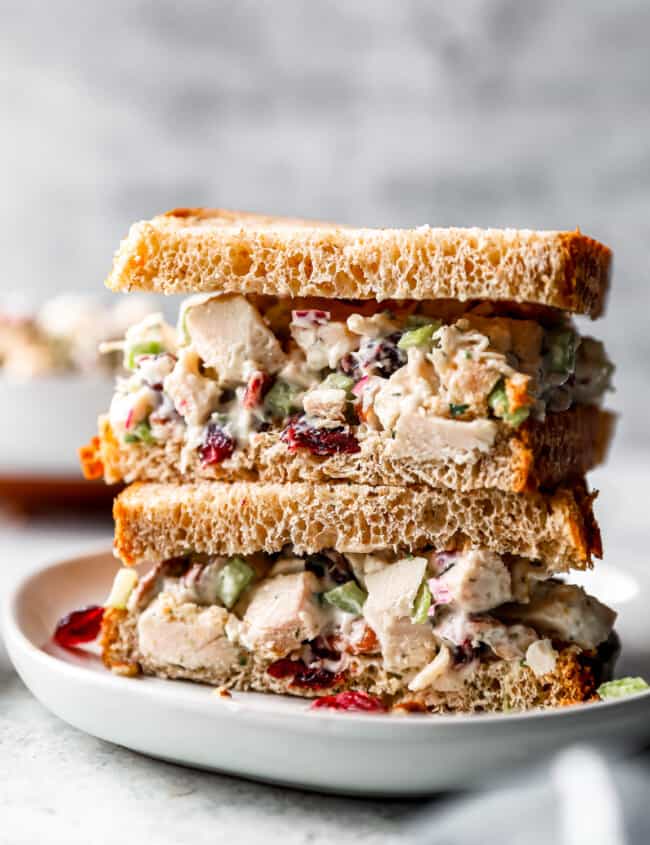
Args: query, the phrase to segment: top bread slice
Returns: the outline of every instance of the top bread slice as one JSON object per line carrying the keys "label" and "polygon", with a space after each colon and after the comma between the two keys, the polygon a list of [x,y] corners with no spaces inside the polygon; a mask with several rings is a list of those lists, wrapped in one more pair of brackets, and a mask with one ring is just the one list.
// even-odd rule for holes
{"label": "top bread slice", "polygon": [[612,254],[608,247],[578,232],[467,228],[361,229],[331,224],[213,209],[177,209],[149,220],[135,223],[117,251],[106,286],[115,291],[139,290],[166,294],[185,294],[202,292],[256,294],[296,297],[310,296],[366,300],[407,299],[424,300],[439,299],[512,301],[550,307],[596,317],[602,314],[610,274]]}

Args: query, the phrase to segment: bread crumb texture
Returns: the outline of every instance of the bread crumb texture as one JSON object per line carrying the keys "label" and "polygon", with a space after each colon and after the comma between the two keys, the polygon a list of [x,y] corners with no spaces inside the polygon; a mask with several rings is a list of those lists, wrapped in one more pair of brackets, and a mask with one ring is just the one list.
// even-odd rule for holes
{"label": "bread crumb texture", "polygon": [[187,484],[134,483],[115,499],[115,551],[125,564],[167,559],[191,551],[210,554],[251,554],[257,551],[275,552],[292,543],[297,553],[310,553],[329,548],[347,552],[365,552],[383,548],[409,552],[428,546],[443,550],[473,546],[540,560],[558,571],[590,567],[592,554],[601,555],[600,537],[591,506],[593,495],[581,484],[546,495],[539,493],[513,494],[495,490],[459,491],[413,487],[294,483],[280,484],[200,482]]}
{"label": "bread crumb texture", "polygon": [[377,229],[359,228],[213,209],[177,209],[147,221],[135,223],[117,251],[106,285],[114,291],[140,290],[171,294],[205,292],[310,296],[356,299],[490,299],[533,303],[597,317],[602,313],[610,276],[612,254],[608,247],[578,232],[568,232],[507,229],[450,228]]}

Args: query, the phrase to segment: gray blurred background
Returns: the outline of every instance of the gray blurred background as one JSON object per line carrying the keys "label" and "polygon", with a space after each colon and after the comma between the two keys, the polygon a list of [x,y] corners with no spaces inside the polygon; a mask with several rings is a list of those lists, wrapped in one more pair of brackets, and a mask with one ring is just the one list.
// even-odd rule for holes
{"label": "gray blurred background", "polygon": [[616,254],[615,282],[607,321],[595,327],[619,365],[615,405],[626,409],[620,431],[627,445],[647,443],[647,369],[650,350],[648,263],[650,220],[650,4],[641,0],[559,2],[380,0],[189,2],[30,1],[2,3],[1,58],[3,186],[2,221],[4,288],[43,297],[63,289],[99,291],[113,251],[131,222],[178,205],[214,205],[378,225],[449,224],[580,229],[612,246]]}

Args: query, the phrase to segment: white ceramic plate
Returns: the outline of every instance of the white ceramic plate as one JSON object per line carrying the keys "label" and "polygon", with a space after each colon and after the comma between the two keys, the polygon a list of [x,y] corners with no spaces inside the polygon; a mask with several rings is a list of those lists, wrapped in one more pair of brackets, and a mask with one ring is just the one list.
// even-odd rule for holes
{"label": "white ceramic plate", "polygon": [[35,379],[23,382],[14,382],[0,377],[0,406],[4,410],[0,417],[0,476],[52,476],[81,478],[77,450],[96,433],[98,415],[108,409],[114,388],[114,379],[107,377],[77,376],[76,375]]}
{"label": "white ceramic plate", "polygon": [[[102,603],[115,572],[115,561],[109,553],[71,559],[42,569],[18,585],[4,606],[3,620],[7,649],[20,675],[36,697],[59,717],[90,734],[149,755],[182,764],[298,787],[340,793],[372,795],[413,795],[466,785],[577,742],[594,742],[616,752],[639,746],[650,737],[650,693],[617,701],[528,714],[444,717],[380,715],[310,711],[308,703],[298,699],[239,693],[225,700],[203,685],[147,678],[132,679],[115,677],[103,668],[96,652],[60,650],[49,638],[57,620],[72,609],[90,603]],[[644,645],[648,645],[647,590],[641,592],[632,576],[601,565],[601,597],[604,589],[633,610],[629,616],[645,627]],[[627,672],[637,668],[628,663]]]}

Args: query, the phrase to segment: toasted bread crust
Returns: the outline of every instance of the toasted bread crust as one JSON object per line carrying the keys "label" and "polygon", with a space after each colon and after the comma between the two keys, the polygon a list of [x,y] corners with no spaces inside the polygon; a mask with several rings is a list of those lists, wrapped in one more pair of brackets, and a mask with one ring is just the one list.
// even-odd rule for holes
{"label": "toasted bread crust", "polygon": [[516,431],[502,423],[493,450],[479,457],[475,463],[459,464],[450,459],[420,461],[415,459],[393,458],[387,449],[388,437],[373,433],[362,441],[360,453],[318,457],[303,449],[291,452],[276,431],[259,434],[252,443],[221,464],[202,465],[197,451],[183,471],[181,467],[181,443],[173,442],[152,446],[139,443],[125,444],[118,439],[105,415],[99,419],[99,436],[80,450],[81,464],[86,478],[97,478],[98,467],[103,467],[103,475],[107,483],[142,481],[173,482],[200,480],[327,483],[335,480],[374,485],[404,485],[419,484],[465,491],[493,487],[510,493],[553,487],[567,479],[583,475],[604,459],[614,424],[614,416],[593,406],[577,406],[566,412],[548,415],[545,422],[528,422]]}
{"label": "toasted bread crust", "polygon": [[577,232],[419,227],[415,229],[357,229],[331,224],[265,216],[215,209],[178,209],[133,225],[117,252],[106,286],[116,291],[142,290],[168,294],[204,292],[263,294],[356,299],[489,299],[533,303],[597,317],[602,313],[610,276],[611,250],[594,240]]}
{"label": "toasted bread crust", "polygon": [[136,672],[172,679],[184,679],[244,691],[269,692],[311,698],[348,689],[360,690],[379,697],[391,708],[411,712],[451,713],[470,712],[497,712],[572,705],[596,698],[598,659],[581,654],[575,647],[563,647],[559,654],[554,671],[538,678],[528,666],[522,666],[520,661],[491,660],[480,664],[474,677],[463,687],[452,692],[425,690],[419,693],[411,693],[402,679],[384,670],[380,658],[357,657],[354,675],[348,673],[331,688],[317,691],[292,687],[289,679],[275,679],[266,672],[271,661],[253,653],[246,666],[235,673],[220,673],[209,667],[193,670],[146,658],[138,651],[137,616],[123,611],[111,611],[105,616],[102,633],[102,648],[104,664],[118,674],[132,674]]}
{"label": "toasted bread crust", "polygon": [[186,553],[188,549],[207,554],[249,554],[259,551],[276,552],[291,543],[297,552],[316,552],[326,548],[361,552],[384,548],[410,552],[429,545],[441,550],[471,546],[538,559],[557,571],[591,566],[591,555],[601,553],[595,534],[591,498],[582,484],[546,495],[538,493],[514,494],[493,490],[481,490],[470,493],[420,487],[367,486],[347,484],[281,484],[202,482],[178,485],[135,482],[114,500],[115,550],[125,564],[165,559]]}

